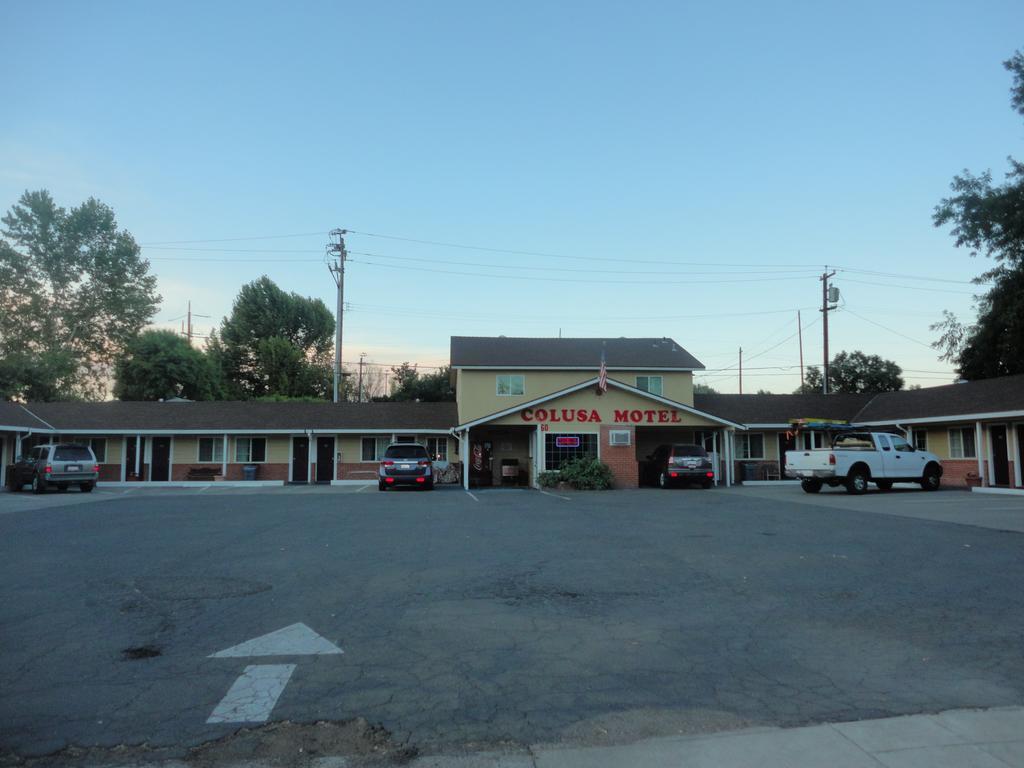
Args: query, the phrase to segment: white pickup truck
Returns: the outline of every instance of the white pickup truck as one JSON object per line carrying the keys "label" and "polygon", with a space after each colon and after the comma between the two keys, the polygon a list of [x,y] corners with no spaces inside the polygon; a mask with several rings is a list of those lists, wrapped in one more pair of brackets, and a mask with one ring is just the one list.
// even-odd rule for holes
{"label": "white pickup truck", "polygon": [[917,450],[900,436],[888,433],[866,432],[849,432],[838,435],[828,449],[786,451],[786,475],[800,479],[803,490],[808,493],[819,493],[824,483],[833,488],[843,484],[850,494],[863,494],[871,481],[882,491],[891,489],[894,482],[918,482],[924,490],[938,490],[943,469],[939,458],[930,452]]}

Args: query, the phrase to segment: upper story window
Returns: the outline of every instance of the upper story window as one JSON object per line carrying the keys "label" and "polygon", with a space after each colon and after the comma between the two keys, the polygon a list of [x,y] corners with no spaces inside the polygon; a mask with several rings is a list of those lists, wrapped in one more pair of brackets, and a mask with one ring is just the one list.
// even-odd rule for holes
{"label": "upper story window", "polygon": [[499,396],[516,396],[525,394],[525,376],[521,374],[496,375],[496,394]]}
{"label": "upper story window", "polygon": [[657,376],[636,376],[636,388],[654,395],[663,396],[663,377],[659,375]]}

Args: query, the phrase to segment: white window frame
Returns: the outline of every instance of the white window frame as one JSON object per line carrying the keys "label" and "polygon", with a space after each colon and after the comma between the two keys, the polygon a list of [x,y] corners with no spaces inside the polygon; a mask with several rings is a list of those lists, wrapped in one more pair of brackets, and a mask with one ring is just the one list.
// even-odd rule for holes
{"label": "white window frame", "polygon": [[[638,375],[636,378],[636,388],[651,394],[658,396],[663,396],[663,376],[659,375]],[[657,389],[650,387],[657,380]],[[645,383],[642,385],[640,380],[645,380]]]}
{"label": "white window frame", "polygon": [[[978,459],[978,447],[974,427],[956,427],[948,429],[949,449],[950,459]],[[964,454],[964,447],[963,436],[965,432],[969,432],[971,436],[971,440],[975,443],[973,454]],[[956,434],[959,440],[959,445],[954,446],[954,434]]]}
{"label": "white window frame", "polygon": [[[239,437],[235,438],[234,463],[247,464],[260,464],[267,463],[267,438],[260,436],[254,436],[252,437]],[[255,460],[251,458],[253,441],[262,440],[264,445],[263,456],[265,457],[261,460]],[[240,448],[243,443],[247,444],[247,451],[245,455],[248,458],[243,458],[241,453]]]}
{"label": "white window frame", "polygon": [[[736,458],[740,460],[765,460],[765,444],[764,433],[760,432],[745,432],[736,434]],[[754,436],[760,436],[761,440],[761,448],[760,455],[750,455],[750,438]]]}
{"label": "white window frame", "polygon": [[[918,451],[928,451],[928,434],[927,430],[914,430],[912,444]],[[919,442],[924,443],[919,446]]]}
{"label": "white window frame", "polygon": [[[197,440],[197,449],[196,454],[198,463],[222,464],[224,455],[224,443],[222,437],[199,437]],[[209,441],[211,444],[211,458],[205,460],[202,456],[203,441]]]}
{"label": "white window frame", "polygon": [[[505,397],[521,396],[525,395],[525,374],[497,374],[496,379],[495,390],[496,396]],[[502,384],[504,380],[507,390],[502,392]],[[519,385],[517,392],[514,384],[517,380]]]}
{"label": "white window frame", "polygon": [[[426,437],[426,448],[432,460],[448,462],[448,438],[443,437]],[[439,455],[443,453],[443,457]]]}
{"label": "white window frame", "polygon": [[[360,442],[360,463],[378,463],[383,457],[387,447],[390,443],[390,438],[386,436],[372,435],[374,436],[362,436]],[[364,458],[363,446],[368,439],[374,441],[374,459],[369,459]]]}

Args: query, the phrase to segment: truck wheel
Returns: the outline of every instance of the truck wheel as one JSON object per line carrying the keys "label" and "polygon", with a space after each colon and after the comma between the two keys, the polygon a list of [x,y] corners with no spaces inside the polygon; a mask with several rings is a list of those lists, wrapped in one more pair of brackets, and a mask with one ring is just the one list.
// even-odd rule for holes
{"label": "truck wheel", "polygon": [[662,472],[663,473],[659,473],[658,484],[661,489],[667,489],[670,487],[668,478],[666,474]]}
{"label": "truck wheel", "polygon": [[893,486],[893,482],[888,480],[878,480],[875,484],[879,490],[883,491],[887,491],[891,490]]}
{"label": "truck wheel", "polygon": [[820,492],[823,483],[819,480],[811,479],[803,479],[801,482],[801,488],[805,493],[814,494]]}
{"label": "truck wheel", "polygon": [[924,491],[934,491],[939,489],[941,481],[939,472],[933,467],[926,468],[926,469],[921,481],[921,486]]}
{"label": "truck wheel", "polygon": [[34,474],[32,480],[32,492],[35,494],[40,494],[44,493],[46,489],[46,485],[44,481],[40,478],[38,474]]}
{"label": "truck wheel", "polygon": [[846,488],[848,493],[855,495],[864,494],[868,487],[869,477],[866,471],[859,469],[852,469],[847,477]]}

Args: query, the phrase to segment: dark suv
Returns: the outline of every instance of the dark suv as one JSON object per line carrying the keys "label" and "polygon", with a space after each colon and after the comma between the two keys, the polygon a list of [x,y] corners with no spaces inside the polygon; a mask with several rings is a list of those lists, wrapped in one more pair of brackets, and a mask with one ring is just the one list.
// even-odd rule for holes
{"label": "dark suv", "polygon": [[9,475],[10,487],[12,491],[20,491],[26,483],[31,483],[33,493],[42,493],[53,485],[60,491],[65,491],[73,484],[78,486],[82,492],[91,492],[95,486],[100,471],[94,454],[90,447],[77,444],[49,444],[33,447],[27,455],[19,457],[11,468]]}
{"label": "dark suv", "polygon": [[647,481],[663,488],[667,488],[685,483],[697,483],[706,489],[712,486],[715,476],[711,460],[706,450],[701,446],[693,444],[659,445],[652,454],[647,457],[646,469]]}
{"label": "dark suv", "polygon": [[417,486],[425,490],[432,490],[434,486],[433,465],[424,445],[409,443],[389,444],[379,465],[378,478],[379,491],[384,491],[389,487],[403,484]]}

